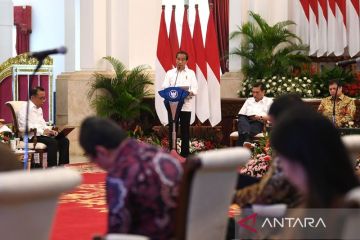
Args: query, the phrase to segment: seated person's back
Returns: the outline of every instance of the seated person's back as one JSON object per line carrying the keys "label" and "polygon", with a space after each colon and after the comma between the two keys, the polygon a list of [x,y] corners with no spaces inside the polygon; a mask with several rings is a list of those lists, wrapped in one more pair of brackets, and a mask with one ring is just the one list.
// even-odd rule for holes
{"label": "seated person's back", "polygon": [[97,118],[88,118],[83,123],[81,127],[80,138],[80,143],[92,161],[97,163],[108,172],[106,188],[107,192],[107,200],[109,208],[108,229],[108,233],[128,233],[145,235],[153,239],[171,239],[174,235],[175,229],[174,219],[178,189],[182,174],[182,169],[179,161],[160,148],[132,139],[128,139],[125,133],[119,126],[108,120]]}

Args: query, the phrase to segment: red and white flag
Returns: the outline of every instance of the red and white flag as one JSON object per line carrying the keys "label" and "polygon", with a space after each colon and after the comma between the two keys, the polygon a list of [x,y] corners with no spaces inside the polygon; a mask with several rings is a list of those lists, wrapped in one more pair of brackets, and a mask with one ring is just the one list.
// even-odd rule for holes
{"label": "red and white flag", "polygon": [[315,55],[318,49],[318,34],[319,30],[318,23],[318,1],[316,0],[310,0],[309,4],[310,4],[309,14],[310,34],[310,46],[309,55]]}
{"label": "red and white flag", "polygon": [[176,54],[179,50],[179,43],[177,33],[176,23],[175,16],[175,10],[176,6],[174,4],[172,7],[172,11],[170,24],[169,37],[171,49],[172,57],[172,62],[174,67],[176,67]]}
{"label": "red and white flag", "polygon": [[328,38],[328,46],[327,55],[330,55],[334,53],[335,51],[335,42],[337,41],[336,38],[336,5],[335,0],[328,0],[328,30],[327,34]]}
{"label": "red and white flag", "polygon": [[189,68],[195,72],[196,70],[196,59],[195,52],[192,39],[188,21],[188,5],[185,5],[184,9],[183,22],[182,27],[181,44],[180,49],[188,53],[188,60],[187,64],[188,68]]}
{"label": "red and white flag", "polygon": [[214,126],[221,122],[221,105],[220,82],[220,64],[218,47],[217,42],[217,35],[215,29],[213,14],[213,6],[214,5],[210,4],[210,11],[207,28],[205,47],[206,59],[208,64],[207,69],[207,74],[209,93],[210,116],[209,119],[211,125]]}
{"label": "red and white flag", "polygon": [[208,119],[210,115],[209,104],[208,84],[206,79],[207,77],[207,67],[205,51],[203,39],[202,34],[200,19],[198,10],[198,6],[196,3],[195,8],[195,19],[193,36],[193,40],[196,58],[196,75],[198,83],[198,92],[196,98],[196,114],[198,118],[202,123]]}
{"label": "red and white flag", "polygon": [[359,17],[360,13],[359,12],[360,4],[360,0],[350,0],[347,5],[347,22],[348,36],[347,34],[348,40],[348,45],[349,55],[352,57],[359,53],[360,49],[360,22]]}
{"label": "red and white flag", "polygon": [[[188,21],[188,5],[185,5],[184,12],[182,28],[181,43],[180,49],[188,53],[188,60],[187,64],[188,68],[194,71],[195,73],[196,69],[196,59],[195,52],[192,39]],[[195,111],[191,111],[191,121],[190,121],[192,124],[195,120]],[[191,103],[192,105],[192,109],[195,110],[195,99],[192,99]]]}
{"label": "red and white flag", "polygon": [[170,44],[168,36],[167,31],[164,12],[166,6],[162,6],[162,10],[158,38],[157,53],[157,57],[155,65],[156,72],[155,87],[155,106],[156,112],[161,123],[165,126],[168,122],[168,118],[167,111],[164,105],[163,99],[158,93],[162,88],[162,84],[164,80],[166,72],[172,68],[172,57]]}
{"label": "red and white flag", "polygon": [[296,14],[295,18],[295,22],[297,23],[296,29],[296,33],[301,39],[304,45],[305,44],[310,44],[309,27],[309,10],[310,6],[309,4],[309,0],[300,0],[298,1],[293,1],[294,5],[294,13]]}
{"label": "red and white flag", "polygon": [[327,0],[318,0],[318,25],[319,29],[318,36],[318,47],[317,56],[319,57],[325,55],[327,52]]}
{"label": "red and white flag", "polygon": [[336,36],[335,44],[335,48],[334,52],[335,56],[339,56],[344,54],[344,50],[347,46],[347,42],[346,21],[346,0],[335,0],[336,25],[335,32],[335,38]]}

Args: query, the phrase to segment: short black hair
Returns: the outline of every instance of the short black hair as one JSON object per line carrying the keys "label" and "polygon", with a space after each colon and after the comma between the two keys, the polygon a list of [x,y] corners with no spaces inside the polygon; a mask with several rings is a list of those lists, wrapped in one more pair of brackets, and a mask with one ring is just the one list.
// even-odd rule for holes
{"label": "short black hair", "polygon": [[185,55],[186,60],[188,60],[188,53],[182,50],[181,50],[176,53],[176,59],[180,53],[181,54]]}
{"label": "short black hair", "polygon": [[339,87],[343,87],[341,86],[343,85],[341,79],[331,79],[330,81],[329,79],[328,86],[335,84]]}
{"label": "short black hair", "polygon": [[96,152],[95,147],[99,145],[104,147],[108,149],[115,149],[127,136],[126,132],[118,125],[113,121],[108,119],[97,117],[87,117],[82,123],[80,129],[80,134],[79,138],[81,147],[84,149],[85,153],[91,156],[96,156]]}
{"label": "short black hair", "polygon": [[45,89],[43,87],[39,86],[36,87],[31,89],[30,88],[29,95],[30,99],[32,96],[36,96],[37,95],[39,91],[45,91]]}
{"label": "short black hair", "polygon": [[260,87],[261,91],[265,91],[266,89],[265,85],[261,82],[255,82],[252,87],[252,88],[256,87]]}
{"label": "short black hair", "polygon": [[299,95],[295,93],[289,93],[278,96],[277,99],[276,97],[270,107],[268,115],[269,114],[270,115],[276,120],[285,112],[293,107],[294,107],[300,104],[304,104],[304,103]]}

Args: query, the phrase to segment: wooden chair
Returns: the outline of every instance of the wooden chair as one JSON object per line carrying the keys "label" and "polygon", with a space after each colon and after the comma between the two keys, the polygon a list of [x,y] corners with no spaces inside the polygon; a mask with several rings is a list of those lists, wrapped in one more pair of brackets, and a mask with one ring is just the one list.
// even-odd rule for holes
{"label": "wooden chair", "polygon": [[[24,101],[8,101],[7,103],[6,101],[6,106],[10,108],[12,114],[13,120],[13,129],[15,136],[21,139],[23,138],[23,134],[25,134],[19,129],[18,118],[19,112],[24,106],[28,102]],[[29,143],[29,149],[31,149],[35,151],[32,160],[36,162],[39,162],[41,166],[46,167],[46,162],[44,158],[44,153],[46,153],[46,148],[47,148],[45,144],[37,142],[36,133],[37,129],[30,129],[29,131],[33,133],[34,134],[33,141],[32,143]],[[25,144],[22,140],[20,142],[17,147],[18,148],[23,149],[25,148]]]}
{"label": "wooden chair", "polygon": [[352,189],[345,197],[345,201],[349,204],[348,208],[354,208],[354,210],[352,214],[348,214],[344,222],[342,234],[342,239],[359,239],[360,232],[359,228],[360,218],[360,214],[359,210],[360,204],[360,187],[359,187]]}
{"label": "wooden chair", "polygon": [[360,135],[358,134],[354,134],[356,135],[346,135],[341,137],[343,142],[354,162],[360,157]]}
{"label": "wooden chair", "polygon": [[70,190],[81,183],[81,175],[74,170],[63,168],[56,169],[34,170],[30,172],[22,171],[16,171],[4,172],[0,174],[0,227],[1,239],[24,240],[45,240],[50,239],[50,232],[59,196],[64,192]]}
{"label": "wooden chair", "polygon": [[251,154],[248,149],[240,147],[231,148],[207,151],[189,158],[185,164],[183,180],[182,180],[179,197],[179,204],[176,213],[176,240],[192,240],[205,239],[212,240],[225,239],[228,216],[228,209],[231,203],[235,189],[238,173],[238,168],[245,165],[249,159]]}

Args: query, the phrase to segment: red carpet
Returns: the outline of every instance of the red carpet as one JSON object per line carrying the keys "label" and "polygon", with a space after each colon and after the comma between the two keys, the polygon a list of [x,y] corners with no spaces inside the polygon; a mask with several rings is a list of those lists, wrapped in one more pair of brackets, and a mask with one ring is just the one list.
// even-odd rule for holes
{"label": "red carpet", "polygon": [[88,163],[83,164],[73,164],[68,167],[74,168],[83,174],[83,183],[73,191],[62,196],[56,213],[51,236],[51,240],[67,240],[71,239],[82,240],[91,240],[94,235],[102,235],[106,232],[107,224],[107,212],[105,198],[105,186],[104,188],[105,173],[95,165]]}

